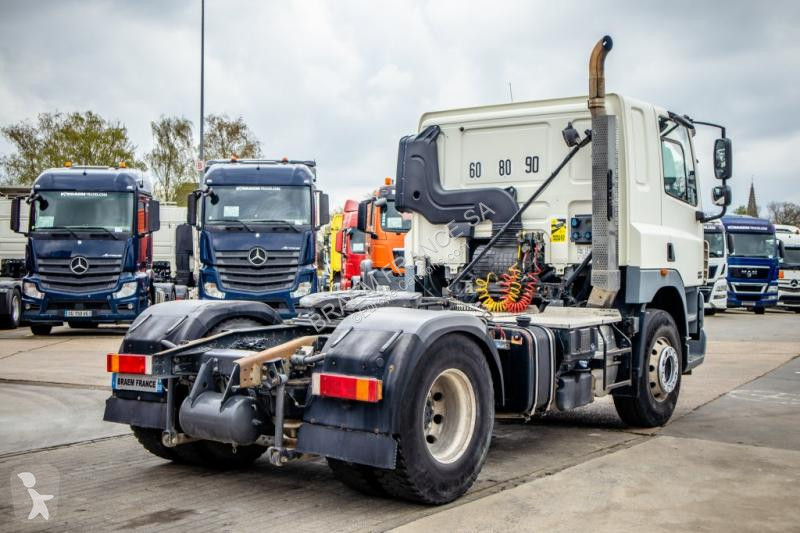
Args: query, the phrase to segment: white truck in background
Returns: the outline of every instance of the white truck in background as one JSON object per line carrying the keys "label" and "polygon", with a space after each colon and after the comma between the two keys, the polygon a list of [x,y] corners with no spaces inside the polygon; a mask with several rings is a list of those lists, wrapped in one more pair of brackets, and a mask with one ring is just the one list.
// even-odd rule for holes
{"label": "white truck in background", "polygon": [[[20,323],[22,312],[22,278],[25,272],[25,254],[26,240],[25,236],[13,232],[10,227],[11,203],[11,198],[28,194],[28,188],[19,188],[10,187],[0,189],[0,328],[16,328]],[[28,215],[26,211],[23,215],[23,221],[26,225],[28,221]]]}
{"label": "white truck in background", "polygon": [[704,299],[705,314],[710,315],[727,310],[727,250],[724,226],[717,221],[704,224],[704,235],[708,248],[709,257],[707,282],[700,290]]}
{"label": "white truck in background", "polygon": [[775,224],[776,236],[783,245],[783,258],[780,267],[778,283],[779,291],[778,306],[787,309],[800,313],[800,229],[796,226]]}

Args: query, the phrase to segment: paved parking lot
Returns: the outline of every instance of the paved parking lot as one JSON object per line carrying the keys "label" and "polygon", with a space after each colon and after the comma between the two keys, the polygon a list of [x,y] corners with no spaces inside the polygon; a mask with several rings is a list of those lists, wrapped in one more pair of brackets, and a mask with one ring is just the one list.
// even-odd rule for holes
{"label": "paved parking lot", "polygon": [[[527,424],[497,423],[488,462],[470,493],[451,505],[435,508],[361,496],[335,482],[323,461],[311,458],[276,469],[262,459],[249,471],[223,473],[170,464],[146,453],[124,427],[100,421],[108,386],[104,354],[118,347],[123,330],[106,328],[83,333],[59,327],[50,337],[32,337],[26,328],[0,334],[0,530],[50,527],[60,529],[142,529],[249,530],[290,527],[298,531],[384,530],[399,527],[428,530],[570,530],[588,528],[603,530],[652,529],[791,530],[800,520],[796,503],[800,494],[800,363],[800,316],[775,310],[763,316],[734,311],[706,319],[710,341],[707,362],[684,380],[678,409],[670,424],[657,431],[628,430],[621,425],[608,398],[573,412],[545,417]],[[16,506],[20,471],[41,472],[58,481],[50,523],[29,523]]]}

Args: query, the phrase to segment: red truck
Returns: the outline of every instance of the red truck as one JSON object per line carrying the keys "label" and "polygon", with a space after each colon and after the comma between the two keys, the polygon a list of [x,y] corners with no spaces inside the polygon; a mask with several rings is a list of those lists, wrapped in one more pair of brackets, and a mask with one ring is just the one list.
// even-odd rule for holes
{"label": "red truck", "polygon": [[336,234],[335,248],[342,256],[342,272],[340,289],[351,289],[354,283],[353,277],[360,278],[360,266],[362,261],[368,257],[367,252],[366,234],[357,228],[358,210],[359,203],[355,200],[350,199],[345,202],[342,229]]}

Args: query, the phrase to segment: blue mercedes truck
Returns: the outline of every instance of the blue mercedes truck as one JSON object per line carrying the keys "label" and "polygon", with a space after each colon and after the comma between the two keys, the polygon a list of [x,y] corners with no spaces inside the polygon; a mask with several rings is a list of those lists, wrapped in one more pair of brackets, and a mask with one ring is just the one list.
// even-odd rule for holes
{"label": "blue mercedes truck", "polygon": [[197,228],[200,265],[198,280],[198,295],[200,299],[223,300],[253,300],[267,303],[283,317],[294,317],[299,298],[318,290],[317,259],[317,230],[329,221],[328,197],[316,187],[316,164],[312,161],[268,160],[234,160],[208,162],[201,188],[189,195],[187,203],[188,223]]}
{"label": "blue mercedes truck", "polygon": [[746,216],[729,215],[722,217],[727,242],[728,252],[727,264],[728,268],[728,292],[727,307],[732,308],[742,307],[751,309],[757,314],[763,314],[766,308],[778,305],[778,282],[780,258],[780,247],[773,224],[767,220]]}
{"label": "blue mercedes truck", "polygon": [[[157,298],[152,267],[153,255],[151,234],[159,229],[159,202],[153,198],[151,180],[137,171],[122,167],[74,166],[68,164],[63,168],[50,168],[37,177],[28,196],[13,199],[10,221],[11,230],[27,235],[22,296],[23,319],[35,335],[48,335],[53,327],[67,322],[71,327],[93,328],[102,323],[130,323]],[[29,212],[28,225],[21,227],[23,202]]]}

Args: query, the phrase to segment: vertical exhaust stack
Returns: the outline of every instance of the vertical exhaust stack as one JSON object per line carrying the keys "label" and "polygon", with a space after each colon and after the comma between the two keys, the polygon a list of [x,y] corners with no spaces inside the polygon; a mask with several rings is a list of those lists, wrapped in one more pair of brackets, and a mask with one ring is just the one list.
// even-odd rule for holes
{"label": "vertical exhaust stack", "polygon": [[592,289],[588,304],[594,307],[607,307],[611,306],[620,288],[620,274],[618,256],[618,239],[619,223],[617,140],[616,117],[606,113],[604,65],[605,58],[614,45],[610,36],[604,36],[595,46],[591,54],[589,65],[589,94],[588,105],[591,115],[592,127],[592,273],[591,277]]}

